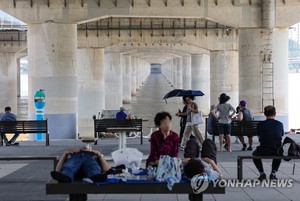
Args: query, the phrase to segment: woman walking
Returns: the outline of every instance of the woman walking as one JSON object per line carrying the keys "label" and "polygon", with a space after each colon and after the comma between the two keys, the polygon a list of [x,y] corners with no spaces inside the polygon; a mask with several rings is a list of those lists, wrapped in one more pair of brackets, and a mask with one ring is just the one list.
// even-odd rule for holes
{"label": "woman walking", "polygon": [[187,112],[185,113],[187,116],[187,120],[183,136],[181,144],[179,149],[183,151],[185,147],[187,141],[188,141],[191,134],[193,132],[195,136],[198,141],[199,145],[202,145],[204,139],[199,129],[198,124],[193,124],[192,121],[192,113],[196,114],[197,113],[199,112],[197,104],[192,100],[194,100],[194,96],[187,96],[185,100],[186,100],[187,106]]}

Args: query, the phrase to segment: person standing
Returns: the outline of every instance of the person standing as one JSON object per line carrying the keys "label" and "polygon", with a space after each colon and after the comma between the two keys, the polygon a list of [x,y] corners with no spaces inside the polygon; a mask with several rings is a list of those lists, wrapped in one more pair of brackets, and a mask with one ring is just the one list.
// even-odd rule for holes
{"label": "person standing", "polygon": [[[11,112],[11,107],[7,106],[9,107],[5,107],[5,113],[1,116],[0,121],[17,121],[16,116],[16,115]],[[15,142],[19,135],[19,133],[15,133],[13,137],[8,142],[7,136],[6,138],[6,134],[2,134],[2,136],[1,136],[4,141],[7,147],[8,146],[16,146],[20,144],[17,142]]]}
{"label": "person standing", "polygon": [[186,113],[187,109],[187,103],[185,99],[186,99],[186,96],[183,96],[183,102],[184,106],[181,112],[179,108],[179,110],[176,114],[176,116],[180,117],[180,143],[181,143],[183,136],[184,130],[186,125],[187,115]]}
{"label": "person standing", "polygon": [[227,101],[231,98],[224,93],[222,93],[219,98],[219,103],[215,108],[213,113],[218,120],[219,126],[219,140],[220,146],[219,144],[220,150],[221,151],[222,151],[222,147],[224,135],[226,136],[226,142],[228,147],[228,151],[231,152],[231,141],[230,137],[231,131],[231,125],[232,117],[235,113],[235,109],[233,108],[231,104],[227,103]]}
{"label": "person standing", "polygon": [[[241,100],[243,101],[240,101],[239,108],[240,108],[238,112],[237,119],[239,121],[252,121],[253,118],[252,115],[251,111],[246,107],[247,104],[245,100]],[[248,151],[249,151],[253,150],[252,146],[253,142],[253,137],[251,136],[247,136],[249,145],[248,149],[243,136],[239,136],[239,139],[243,146],[242,151],[246,151],[246,147]]]}
{"label": "person standing", "polygon": [[[264,115],[266,116],[266,120],[262,122],[260,122],[257,126],[257,134],[259,138],[260,145],[255,149],[252,155],[255,156],[276,156],[278,155],[277,151],[278,149],[281,145],[282,137],[284,134],[283,124],[275,119],[276,113],[276,108],[273,106],[266,106],[264,109]],[[253,161],[255,165],[258,170],[260,175],[258,179],[261,181],[266,179],[266,175],[264,171],[263,165],[261,159],[253,159]],[[270,180],[277,180],[276,173],[278,170],[281,163],[281,159],[273,159],[272,164],[272,170],[270,176],[269,175]]]}
{"label": "person standing", "polygon": [[187,120],[184,132],[182,141],[179,149],[183,151],[186,145],[187,140],[188,141],[191,134],[193,132],[199,144],[202,145],[204,139],[201,133],[197,124],[192,124],[192,113],[196,113],[195,114],[199,112],[197,104],[192,100],[194,100],[194,96],[187,96],[185,99],[187,103],[187,110],[185,114],[187,115]]}

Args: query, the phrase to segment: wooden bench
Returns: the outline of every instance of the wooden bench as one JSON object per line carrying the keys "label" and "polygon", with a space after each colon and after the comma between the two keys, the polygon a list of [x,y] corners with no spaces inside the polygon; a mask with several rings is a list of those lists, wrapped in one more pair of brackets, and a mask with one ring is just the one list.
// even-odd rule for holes
{"label": "wooden bench", "polygon": [[[142,119],[120,119],[110,118],[96,119],[95,115],[93,118],[94,120],[94,136],[96,140],[99,136],[101,132],[107,132],[107,128],[129,127],[135,127],[137,128],[137,132],[140,132],[141,134],[141,144],[143,144],[142,124]],[[97,141],[95,141],[95,144],[97,144]]]}
{"label": "wooden bench", "polygon": [[3,143],[2,134],[6,134],[10,133],[12,134],[16,133],[21,134],[37,134],[44,133],[45,135],[46,142],[46,146],[49,146],[49,134],[48,129],[47,120],[25,120],[19,121],[21,120],[17,121],[0,121],[0,134],[1,146],[3,146]]}
{"label": "wooden bench", "polygon": [[238,180],[242,180],[243,178],[243,160],[246,159],[300,159],[300,157],[290,156],[238,156],[237,159],[237,176]]}
{"label": "wooden bench", "polygon": [[167,188],[166,183],[119,183],[97,184],[92,184],[80,182],[66,183],[59,183],[52,179],[46,183],[46,194],[68,194],[70,201],[87,201],[87,194],[188,194],[191,201],[203,201],[203,194],[225,194],[225,187],[220,187],[220,185],[216,185],[215,188],[211,182],[208,187],[205,191],[198,194],[194,194],[190,183],[178,183],[174,185],[172,190],[170,192]]}
{"label": "wooden bench", "polygon": [[57,169],[56,168],[57,162],[58,164],[59,157],[55,156],[10,156],[6,157],[0,157],[0,160],[3,161],[20,160],[52,160],[53,162],[53,170]]}
{"label": "wooden bench", "polygon": [[[257,126],[261,121],[232,121],[231,124],[231,136],[256,136],[257,134]],[[218,122],[215,121],[213,124],[212,128],[212,132],[213,140],[215,140],[215,136],[218,136],[219,134]],[[207,128],[206,130],[206,137],[207,135]]]}

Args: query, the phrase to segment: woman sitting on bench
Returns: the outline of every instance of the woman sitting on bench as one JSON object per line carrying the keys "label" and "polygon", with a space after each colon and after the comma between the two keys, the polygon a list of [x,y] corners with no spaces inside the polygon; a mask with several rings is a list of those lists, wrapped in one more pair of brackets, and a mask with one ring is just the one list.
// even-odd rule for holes
{"label": "woman sitting on bench", "polygon": [[171,157],[178,157],[179,141],[179,135],[171,130],[171,122],[172,118],[170,114],[167,112],[160,112],[158,113],[157,113],[154,119],[155,124],[159,129],[151,134],[150,145],[150,153],[148,158],[146,162],[146,169],[149,165],[152,166],[156,166],[158,165],[158,161],[161,155],[168,155]]}
{"label": "woman sitting on bench", "polygon": [[98,182],[105,181],[107,177],[107,175],[103,173],[109,170],[109,166],[102,153],[97,150],[82,148],[83,149],[68,150],[64,152],[58,163],[56,167],[56,171],[52,171],[51,174],[52,178],[62,183],[69,183],[77,179],[84,178],[88,178],[94,182]]}

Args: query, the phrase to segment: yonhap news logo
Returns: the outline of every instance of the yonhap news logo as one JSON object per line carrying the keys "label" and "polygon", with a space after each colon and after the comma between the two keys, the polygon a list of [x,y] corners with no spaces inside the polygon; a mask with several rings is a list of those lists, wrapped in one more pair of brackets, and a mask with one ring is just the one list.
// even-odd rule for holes
{"label": "yonhap news logo", "polygon": [[211,180],[207,174],[203,173],[202,174],[198,174],[193,177],[191,181],[191,185],[194,194],[198,194],[205,191],[208,187],[211,184],[213,188],[218,187],[223,188],[227,187],[234,188],[253,188],[257,187],[268,188],[289,188],[293,187],[293,179],[285,179],[271,180],[267,180],[261,181],[257,179],[252,180],[248,179],[244,180],[240,180],[230,179],[226,180],[224,179],[215,181],[211,181]]}
{"label": "yonhap news logo", "polygon": [[191,186],[193,190],[194,195],[195,194],[198,194],[204,191],[208,188],[209,184],[208,179],[209,181],[209,178],[207,174],[205,173],[201,173],[203,174],[198,174],[193,177],[191,181]]}

